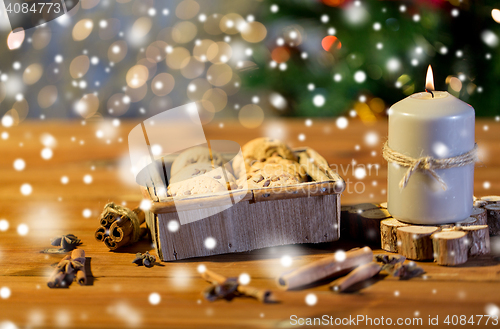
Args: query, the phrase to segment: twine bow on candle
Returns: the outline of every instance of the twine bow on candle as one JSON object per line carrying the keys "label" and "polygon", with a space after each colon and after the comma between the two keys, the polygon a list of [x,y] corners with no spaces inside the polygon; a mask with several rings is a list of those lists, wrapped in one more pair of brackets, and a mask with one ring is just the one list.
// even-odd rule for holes
{"label": "twine bow on candle", "polygon": [[472,150],[463,154],[453,157],[441,159],[436,159],[430,156],[423,157],[416,159],[405,155],[393,150],[388,145],[387,140],[383,147],[383,156],[386,161],[404,167],[409,167],[399,184],[400,189],[404,189],[407,185],[411,177],[416,170],[421,170],[428,173],[439,182],[444,191],[447,189],[447,185],[441,177],[436,172],[436,170],[445,169],[456,167],[460,167],[474,164],[477,159],[477,143]]}

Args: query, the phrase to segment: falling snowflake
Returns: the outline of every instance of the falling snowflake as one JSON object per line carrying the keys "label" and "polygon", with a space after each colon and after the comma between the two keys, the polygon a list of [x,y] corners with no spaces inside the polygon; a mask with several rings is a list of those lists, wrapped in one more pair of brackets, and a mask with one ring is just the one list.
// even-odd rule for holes
{"label": "falling snowflake", "polygon": [[148,298],[150,304],[154,305],[158,305],[159,304],[161,300],[161,296],[157,293],[151,293]]}
{"label": "falling snowflake", "polygon": [[314,306],[317,302],[317,296],[315,294],[311,293],[310,293],[306,295],[305,300],[306,304],[309,306]]}

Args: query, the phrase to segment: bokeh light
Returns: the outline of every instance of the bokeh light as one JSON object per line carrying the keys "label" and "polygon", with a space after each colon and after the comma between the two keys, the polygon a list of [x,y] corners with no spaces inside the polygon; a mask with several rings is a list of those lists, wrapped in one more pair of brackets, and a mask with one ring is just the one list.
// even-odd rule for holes
{"label": "bokeh light", "polygon": [[73,79],[78,79],[83,77],[88,72],[90,65],[90,61],[87,55],[81,55],[76,57],[72,60],[72,61],[70,65],[69,71]]}
{"label": "bokeh light", "polygon": [[200,10],[200,6],[196,1],[192,0],[182,0],[177,6],[175,11],[176,15],[179,19],[187,20],[192,18],[196,16]]}
{"label": "bokeh light", "polygon": [[25,31],[16,29],[12,31],[8,34],[7,41],[7,45],[10,50],[12,50],[20,48],[24,41],[25,35]]}
{"label": "bokeh light", "polygon": [[244,22],[239,25],[239,30],[243,39],[248,42],[253,43],[257,43],[263,41],[267,34],[267,29],[263,24],[259,22],[254,21],[252,22]]}
{"label": "bokeh light", "polygon": [[167,64],[169,68],[176,70],[178,70],[182,68],[188,64],[190,55],[189,51],[185,48],[181,47],[176,47],[169,50],[167,50],[166,64]]}
{"label": "bokeh light", "polygon": [[327,36],[322,39],[322,46],[324,50],[329,51],[341,49],[342,46],[340,41],[336,36],[330,35],[331,36]]}
{"label": "bokeh light", "polygon": [[148,68],[142,65],[136,65],[134,66],[128,70],[126,77],[127,85],[131,88],[138,88],[144,85],[148,79],[149,75],[149,71]]}
{"label": "bokeh light", "polygon": [[109,46],[108,51],[108,58],[110,62],[117,63],[122,61],[125,57],[128,51],[128,47],[126,42],[121,40],[113,43]]}
{"label": "bokeh light", "polygon": [[222,110],[226,107],[227,103],[227,95],[222,89],[216,88],[212,88],[207,90],[204,94],[202,98],[202,102],[203,108],[210,112],[218,112]]}
{"label": "bokeh light", "polygon": [[75,112],[84,118],[89,118],[93,116],[98,110],[99,106],[99,101],[98,97],[93,94],[86,94],[82,96],[82,97],[75,105]]}
{"label": "bokeh light", "polygon": [[230,66],[226,64],[220,63],[222,64],[212,64],[207,71],[207,79],[212,85],[217,86],[222,86],[226,84],[231,80],[233,72]]}
{"label": "bokeh light", "polygon": [[50,29],[46,27],[42,27],[42,28],[38,27],[35,31],[32,36],[32,44],[34,49],[39,50],[40,50],[44,48],[49,44],[52,38],[52,33]]}
{"label": "bokeh light", "polygon": [[58,96],[58,91],[56,86],[52,85],[49,85],[45,86],[39,91],[37,99],[38,103],[39,106],[44,109],[48,108],[54,104],[57,100]]}
{"label": "bokeh light", "polygon": [[498,23],[500,23],[500,10],[498,9],[494,9],[491,11],[491,15],[494,21]]}
{"label": "bokeh light", "polygon": [[72,33],[73,40],[77,41],[81,41],[84,40],[90,35],[93,30],[94,25],[92,20],[88,19],[82,19],[74,25]]}
{"label": "bokeh light", "polygon": [[264,112],[261,107],[255,104],[248,104],[239,110],[238,116],[240,124],[246,128],[252,129],[259,127],[262,123],[264,119]]}
{"label": "bokeh light", "polygon": [[172,39],[177,43],[182,44],[187,43],[193,40],[197,34],[197,29],[196,25],[189,21],[183,21],[174,25],[172,29]]}
{"label": "bokeh light", "polygon": [[175,80],[173,76],[171,74],[167,73],[160,73],[154,78],[153,79],[151,83],[151,89],[154,94],[158,96],[164,96],[170,93],[174,88],[175,84]]}

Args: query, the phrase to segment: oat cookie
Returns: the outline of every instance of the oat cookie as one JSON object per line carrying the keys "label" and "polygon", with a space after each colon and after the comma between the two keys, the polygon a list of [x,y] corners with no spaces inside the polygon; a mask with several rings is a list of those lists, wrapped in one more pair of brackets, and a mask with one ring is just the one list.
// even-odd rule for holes
{"label": "oat cookie", "polygon": [[265,137],[261,137],[253,140],[249,142],[242,147],[242,151],[243,157],[256,160],[266,159],[273,156],[278,156],[284,159],[297,160],[291,149],[284,143],[279,140]]}
{"label": "oat cookie", "polygon": [[210,163],[194,163],[183,168],[170,179],[170,184],[175,183],[195,177],[203,175],[210,177],[216,180],[223,185],[228,187],[228,189],[235,189],[237,185],[234,177],[231,173],[226,170],[224,175],[222,167],[214,169]]}
{"label": "oat cookie", "polygon": [[[261,137],[253,140],[245,144],[242,148],[242,154],[244,159],[246,171],[248,171],[253,163],[257,161],[264,161],[268,158],[275,156],[290,160],[297,160],[291,149],[284,143],[279,140],[265,137]],[[237,177],[242,174],[241,173],[240,167],[242,167],[239,159],[233,163],[234,172]]]}
{"label": "oat cookie", "polygon": [[205,175],[201,175],[193,178],[170,184],[168,188],[169,195],[175,197],[186,197],[192,195],[210,194],[214,193],[227,191],[226,187],[215,179],[212,178]]}
{"label": "oat cookie", "polygon": [[251,188],[274,187],[284,186],[291,185],[299,184],[298,179],[293,175],[285,171],[281,170],[277,170],[272,173],[260,173],[258,172],[253,174],[247,175],[249,176],[248,183],[248,187]]}
{"label": "oat cookie", "polygon": [[[188,149],[179,154],[176,158],[172,164],[171,169],[171,178],[178,172],[187,166],[196,163],[205,163],[212,164],[212,159],[208,147],[204,146],[197,146]],[[217,167],[223,165],[223,157],[218,153],[212,151],[213,160],[213,164]]]}
{"label": "oat cookie", "polygon": [[299,163],[292,160],[285,159],[275,156],[267,159],[263,162],[258,161],[253,164],[249,169],[249,173],[253,173],[265,171],[266,172],[271,172],[280,169],[292,174],[301,182],[306,181],[306,171]]}

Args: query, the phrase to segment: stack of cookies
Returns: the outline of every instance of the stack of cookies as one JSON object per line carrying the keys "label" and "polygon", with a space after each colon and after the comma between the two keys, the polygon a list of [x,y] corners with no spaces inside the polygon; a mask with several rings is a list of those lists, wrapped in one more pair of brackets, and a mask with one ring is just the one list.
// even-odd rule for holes
{"label": "stack of cookies", "polygon": [[236,189],[238,188],[235,177],[228,168],[231,169],[227,164],[225,165],[224,160],[221,154],[215,152],[211,152],[207,146],[197,146],[189,149],[178,155],[172,164],[171,168],[170,183],[168,187],[169,196],[176,197],[203,194],[211,194]]}
{"label": "stack of cookies", "polygon": [[[246,179],[249,188],[275,187],[298,184],[305,181],[307,176],[303,167],[297,162],[297,158],[290,148],[284,143],[276,139],[263,137],[255,139],[245,144],[242,148],[244,166],[241,166],[236,160],[242,160],[237,158],[232,165],[236,172],[236,168],[245,168],[246,172]],[[237,172],[237,176],[241,179],[241,173]]]}
{"label": "stack of cookies", "polygon": [[199,146],[191,148],[183,152],[176,158],[171,167],[170,184],[168,188],[169,195],[174,197],[214,193],[246,188],[254,188],[275,187],[298,184],[307,181],[308,176],[305,169],[299,162],[292,150],[284,143],[278,140],[264,137],[255,139],[245,144],[242,148],[242,156],[236,156],[232,160],[223,158],[221,154],[209,150],[208,146]]}

